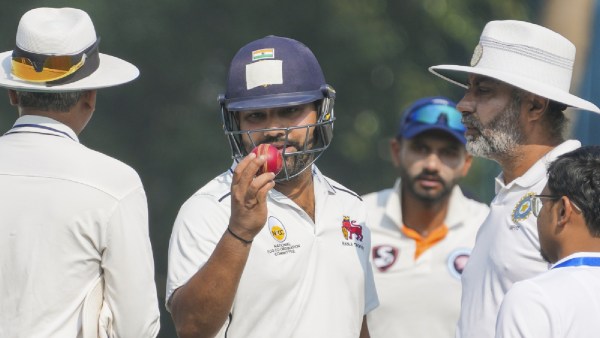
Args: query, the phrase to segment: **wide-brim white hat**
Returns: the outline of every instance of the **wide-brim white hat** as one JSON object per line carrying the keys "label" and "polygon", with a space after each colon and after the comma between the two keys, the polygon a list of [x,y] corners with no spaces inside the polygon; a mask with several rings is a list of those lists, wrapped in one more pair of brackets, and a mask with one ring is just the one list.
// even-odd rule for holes
{"label": "wide-brim white hat", "polygon": [[485,27],[473,54],[470,66],[450,65],[443,65],[433,66],[428,69],[436,75],[448,81],[466,88],[468,74],[477,74],[493,78],[535,94],[573,107],[600,113],[600,109],[594,104],[569,93],[576,50],[570,41],[554,31],[538,25],[526,22],[510,20],[504,21],[491,21]]}
{"label": "wide-brim white hat", "polygon": [[[48,55],[74,55],[82,52],[95,43],[98,39],[92,22],[87,13],[81,10],[72,8],[36,8],[25,13],[20,20],[16,36],[16,46],[20,49],[32,53]],[[138,77],[139,71],[136,66],[119,58],[105,54],[98,53],[99,64],[97,69],[81,79],[58,84],[51,84],[43,82],[33,82],[21,79],[13,74],[11,62],[13,51],[0,52],[0,87],[18,90],[46,92],[60,92],[96,89],[115,86],[131,81]]]}

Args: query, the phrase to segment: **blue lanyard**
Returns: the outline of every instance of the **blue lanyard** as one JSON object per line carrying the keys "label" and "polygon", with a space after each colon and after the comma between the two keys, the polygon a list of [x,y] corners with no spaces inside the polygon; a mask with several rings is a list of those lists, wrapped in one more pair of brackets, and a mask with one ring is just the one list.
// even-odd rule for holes
{"label": "blue lanyard", "polygon": [[590,266],[600,266],[600,257],[575,257],[577,258],[572,258],[559,264],[552,267],[552,269],[571,266],[579,266],[583,265]]}

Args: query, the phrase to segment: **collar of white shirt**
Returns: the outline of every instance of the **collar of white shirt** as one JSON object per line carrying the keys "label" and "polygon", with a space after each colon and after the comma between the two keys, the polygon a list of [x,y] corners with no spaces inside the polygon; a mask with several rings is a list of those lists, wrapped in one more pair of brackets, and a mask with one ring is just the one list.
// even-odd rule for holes
{"label": "collar of white shirt", "polygon": [[581,143],[576,140],[567,140],[554,148],[537,161],[533,166],[528,169],[526,173],[510,182],[507,184],[504,183],[504,179],[502,171],[495,179],[495,191],[497,195],[502,189],[511,189],[512,186],[517,185],[523,188],[528,188],[534,186],[536,183],[545,178],[546,169],[549,163],[556,159],[558,156],[576,149],[580,147]]}
{"label": "collar of white shirt", "polygon": [[71,128],[64,124],[51,118],[35,115],[25,115],[18,118],[12,128],[6,134],[21,132],[35,132],[49,134],[61,137],[69,138],[77,142],[80,142],[75,132]]}
{"label": "collar of white shirt", "polygon": [[[447,227],[452,228],[462,224],[465,219],[464,209],[467,198],[464,195],[461,189],[458,185],[455,185],[451,192],[448,211],[444,221],[444,223]],[[386,203],[385,209],[386,216],[393,220],[398,225],[402,225],[403,223],[401,203],[401,179],[397,178],[391,193],[390,194]]]}

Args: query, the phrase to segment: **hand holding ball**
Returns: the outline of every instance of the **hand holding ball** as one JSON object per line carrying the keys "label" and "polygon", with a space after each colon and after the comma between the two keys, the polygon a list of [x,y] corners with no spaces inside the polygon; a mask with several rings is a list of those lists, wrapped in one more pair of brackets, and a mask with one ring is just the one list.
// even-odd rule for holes
{"label": "hand holding ball", "polygon": [[266,161],[256,174],[259,175],[265,172],[272,172],[277,175],[281,170],[283,166],[283,159],[281,154],[278,149],[270,144],[260,144],[252,150],[252,153],[255,153],[257,157],[262,155],[266,157]]}

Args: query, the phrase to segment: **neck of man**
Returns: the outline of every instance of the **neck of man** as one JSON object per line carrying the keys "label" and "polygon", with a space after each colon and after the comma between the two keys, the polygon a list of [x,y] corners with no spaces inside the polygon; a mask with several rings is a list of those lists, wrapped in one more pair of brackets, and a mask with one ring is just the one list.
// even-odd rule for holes
{"label": "neck of man", "polygon": [[587,233],[568,237],[566,242],[559,246],[557,251],[556,260],[553,264],[564,258],[576,253],[583,252],[600,252],[600,238],[596,237],[592,237]]}
{"label": "neck of man", "polygon": [[450,194],[437,201],[427,202],[415,196],[403,188],[402,190],[401,199],[402,221],[405,226],[414,230],[424,237],[426,237],[434,230],[444,225],[444,222],[448,212],[449,204]]}
{"label": "neck of man", "polygon": [[288,181],[277,182],[274,189],[285,195],[289,198],[307,213],[314,223],[315,221],[315,204],[314,183],[311,170],[306,170],[299,175]]}
{"label": "neck of man", "polygon": [[501,166],[503,174],[504,183],[507,184],[526,173],[532,166],[544,156],[563,141],[559,141],[546,144],[524,144],[517,146],[510,154],[500,154],[493,157],[492,160],[496,161]]}
{"label": "neck of man", "polygon": [[64,112],[48,111],[25,108],[21,108],[19,112],[20,117],[21,116],[31,115],[47,117],[59,122],[69,127],[78,135],[80,134],[83,128],[76,117],[74,113],[70,112]]}

